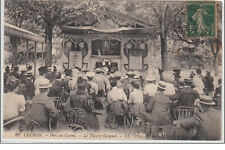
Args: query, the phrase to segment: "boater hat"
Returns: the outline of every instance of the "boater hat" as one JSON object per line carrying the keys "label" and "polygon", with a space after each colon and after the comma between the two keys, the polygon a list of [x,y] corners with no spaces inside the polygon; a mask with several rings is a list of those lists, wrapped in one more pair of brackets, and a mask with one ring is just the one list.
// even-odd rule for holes
{"label": "boater hat", "polygon": [[186,83],[192,83],[192,81],[193,83],[192,78],[185,78],[184,81]]}
{"label": "boater hat", "polygon": [[205,95],[201,95],[200,98],[199,104],[200,102],[200,104],[209,105],[215,105],[215,102],[212,101],[212,97]]}
{"label": "boater hat", "polygon": [[166,82],[162,81],[159,81],[158,88],[162,89],[163,90],[167,89],[166,88]]}
{"label": "boater hat", "polygon": [[51,82],[47,79],[45,79],[43,78],[39,83],[38,85],[40,89],[49,88],[52,86],[50,83]]}

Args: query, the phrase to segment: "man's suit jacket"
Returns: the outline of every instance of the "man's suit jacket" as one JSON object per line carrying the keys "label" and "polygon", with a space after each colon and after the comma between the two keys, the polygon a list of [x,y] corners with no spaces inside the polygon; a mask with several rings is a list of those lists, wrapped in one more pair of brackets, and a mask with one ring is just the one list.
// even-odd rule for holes
{"label": "man's suit jacket", "polygon": [[178,100],[177,106],[188,106],[192,107],[193,106],[196,99],[199,98],[199,95],[197,91],[189,87],[185,87],[187,88],[184,88],[179,91],[173,96],[172,95],[172,100]]}
{"label": "man's suit jacket", "polygon": [[178,121],[178,123],[180,127],[185,129],[188,130],[193,128],[196,127],[197,131],[197,133],[195,137],[196,140],[220,140],[221,136],[221,111],[219,110],[214,109],[210,109],[207,111],[202,113],[195,116],[191,118]]}

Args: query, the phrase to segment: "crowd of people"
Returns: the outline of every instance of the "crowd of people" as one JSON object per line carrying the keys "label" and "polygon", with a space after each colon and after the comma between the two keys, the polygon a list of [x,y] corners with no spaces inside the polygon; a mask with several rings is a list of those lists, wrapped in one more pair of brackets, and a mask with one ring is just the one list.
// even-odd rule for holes
{"label": "crowd of people", "polygon": [[[5,129],[10,129],[18,125],[6,123],[22,115],[24,120],[32,120],[38,123],[40,128],[48,130],[50,117],[51,119],[51,128],[57,128],[57,122],[65,123],[68,122],[68,115],[71,109],[78,108],[85,112],[85,116],[81,117],[80,123],[86,130],[99,130],[99,124],[97,115],[103,115],[96,110],[106,109],[107,117],[101,119],[105,120],[105,128],[117,128],[119,123],[115,119],[116,114],[127,116],[127,124],[144,125],[146,122],[154,125],[159,126],[172,124],[177,127],[188,130],[196,127],[197,131],[195,138],[198,140],[202,139],[209,140],[216,140],[220,139],[221,101],[221,90],[222,86],[221,79],[218,80],[218,86],[214,86],[214,80],[209,71],[207,72],[206,76],[202,76],[201,69],[192,70],[187,78],[181,79],[180,70],[173,70],[174,81],[167,81],[165,73],[159,80],[155,75],[150,73],[146,76],[142,76],[141,72],[135,71],[128,71],[123,74],[118,71],[113,72],[109,72],[107,67],[97,68],[93,71],[86,69],[81,69],[76,67],[72,69],[65,69],[64,72],[58,72],[54,65],[54,68],[43,66],[38,69],[39,75],[35,78],[31,72],[32,67],[28,65],[27,70],[20,71],[18,66],[13,67],[12,72],[8,66],[5,68],[4,79],[3,120],[4,118]],[[181,106],[193,108],[194,114],[192,117],[177,121],[173,114],[175,109]],[[56,106],[60,100],[60,109]]]}

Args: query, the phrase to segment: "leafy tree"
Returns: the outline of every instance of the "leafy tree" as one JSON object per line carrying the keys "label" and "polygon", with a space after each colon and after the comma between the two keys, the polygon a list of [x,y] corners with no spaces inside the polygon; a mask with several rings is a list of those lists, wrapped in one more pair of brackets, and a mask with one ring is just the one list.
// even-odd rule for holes
{"label": "leafy tree", "polygon": [[81,5],[78,3],[82,2],[80,1],[73,2],[73,5],[77,4],[77,7],[67,7],[69,6],[71,2],[70,1],[56,0],[21,0],[17,1],[13,0],[8,0],[6,3],[6,14],[15,22],[14,24],[20,27],[21,27],[21,25],[24,20],[28,20],[32,21],[43,30],[45,38],[45,53],[46,51],[45,64],[47,65],[51,65],[52,61],[52,42],[54,26],[55,28],[61,21],[71,17],[80,13],[81,13],[82,9]]}

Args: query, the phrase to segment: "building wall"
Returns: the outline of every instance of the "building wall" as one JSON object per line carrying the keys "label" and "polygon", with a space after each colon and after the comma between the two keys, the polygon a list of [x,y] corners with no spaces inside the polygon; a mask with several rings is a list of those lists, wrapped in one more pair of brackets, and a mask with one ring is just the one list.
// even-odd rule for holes
{"label": "building wall", "polygon": [[[148,48],[148,54],[144,59],[143,63],[148,65],[148,69],[142,72],[145,76],[148,72],[156,70],[161,67],[160,47],[158,39],[152,40],[147,36],[137,37],[138,36],[133,36],[113,35],[108,35],[104,34],[94,35],[68,35],[68,34],[64,36],[64,42],[66,42],[70,41],[75,42],[75,43],[81,40],[82,40],[87,43],[88,48],[88,52],[86,56],[85,56],[83,60],[83,64],[88,64],[88,68],[92,70],[94,70],[95,69],[96,61],[99,61],[103,59],[107,59],[118,63],[118,68],[123,74],[127,71],[124,66],[124,64],[128,64],[128,59],[124,54],[124,45],[130,40],[138,41],[139,40],[144,40],[146,44],[147,42]],[[120,52],[121,50],[121,56],[92,56],[91,53],[91,44],[92,40],[97,39],[99,38],[103,38],[101,39],[108,38],[113,38],[121,41],[121,47]]]}

